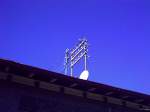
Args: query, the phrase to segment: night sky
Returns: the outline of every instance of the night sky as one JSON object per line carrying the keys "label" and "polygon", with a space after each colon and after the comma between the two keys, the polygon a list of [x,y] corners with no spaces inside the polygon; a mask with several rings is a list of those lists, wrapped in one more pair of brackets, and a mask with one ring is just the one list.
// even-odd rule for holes
{"label": "night sky", "polygon": [[[63,68],[65,48],[73,48],[78,43],[78,39],[84,36],[88,39],[90,45],[89,50],[88,69],[90,73],[89,80],[113,86],[149,94],[150,94],[150,24],[150,0],[1,0],[0,3],[0,58],[11,60],[21,63],[45,69],[57,72],[64,73]],[[74,74],[77,78],[83,70],[83,60],[76,66]]]}

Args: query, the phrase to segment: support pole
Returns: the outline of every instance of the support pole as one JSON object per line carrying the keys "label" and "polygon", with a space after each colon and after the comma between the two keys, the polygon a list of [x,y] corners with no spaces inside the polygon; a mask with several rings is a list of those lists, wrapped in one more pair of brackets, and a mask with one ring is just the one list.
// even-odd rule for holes
{"label": "support pole", "polygon": [[71,77],[73,77],[73,65],[71,68]]}
{"label": "support pole", "polygon": [[67,76],[68,70],[69,58],[69,49],[67,48],[65,52],[65,61],[64,65],[65,69],[65,73]]}
{"label": "support pole", "polygon": [[87,70],[87,53],[88,51],[87,46],[87,42],[85,42],[84,45],[84,52],[85,50],[84,59],[84,69]]}
{"label": "support pole", "polygon": [[85,64],[84,62],[85,67],[84,65],[85,70],[87,70],[87,53],[86,55],[85,53],[84,58]]}

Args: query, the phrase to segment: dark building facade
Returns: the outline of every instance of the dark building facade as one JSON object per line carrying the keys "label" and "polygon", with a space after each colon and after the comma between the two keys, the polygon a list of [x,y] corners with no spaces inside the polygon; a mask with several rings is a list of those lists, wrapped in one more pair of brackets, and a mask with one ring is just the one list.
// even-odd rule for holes
{"label": "dark building facade", "polygon": [[143,94],[114,87],[89,81],[82,80],[63,75],[63,74],[56,73],[41,69],[25,65],[10,61],[1,59],[0,62],[0,112],[144,112],[149,111],[150,103],[150,96]]}

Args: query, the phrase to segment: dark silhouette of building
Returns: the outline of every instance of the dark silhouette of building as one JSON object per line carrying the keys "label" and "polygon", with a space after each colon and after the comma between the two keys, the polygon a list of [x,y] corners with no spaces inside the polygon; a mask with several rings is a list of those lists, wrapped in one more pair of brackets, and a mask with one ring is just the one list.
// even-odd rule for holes
{"label": "dark silhouette of building", "polygon": [[0,112],[144,112],[149,110],[150,104],[150,95],[143,94],[114,87],[89,81],[87,81],[57,73],[52,72],[38,68],[33,67],[6,60],[0,59]]}

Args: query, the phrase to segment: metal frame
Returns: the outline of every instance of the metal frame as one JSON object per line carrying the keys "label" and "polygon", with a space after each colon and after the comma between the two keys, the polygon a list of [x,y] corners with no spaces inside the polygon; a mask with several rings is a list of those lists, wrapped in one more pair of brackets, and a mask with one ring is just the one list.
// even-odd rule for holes
{"label": "metal frame", "polygon": [[65,52],[65,61],[64,66],[66,76],[68,72],[69,59],[69,49],[67,48]]}
{"label": "metal frame", "polygon": [[88,50],[88,43],[87,39],[81,39],[75,48],[71,50],[67,49],[66,48],[65,59],[65,74],[69,73],[68,72],[68,65],[70,69],[70,74],[72,78],[73,76],[73,69],[76,64],[84,57],[84,69],[87,70],[87,60],[88,54],[87,56]]}

